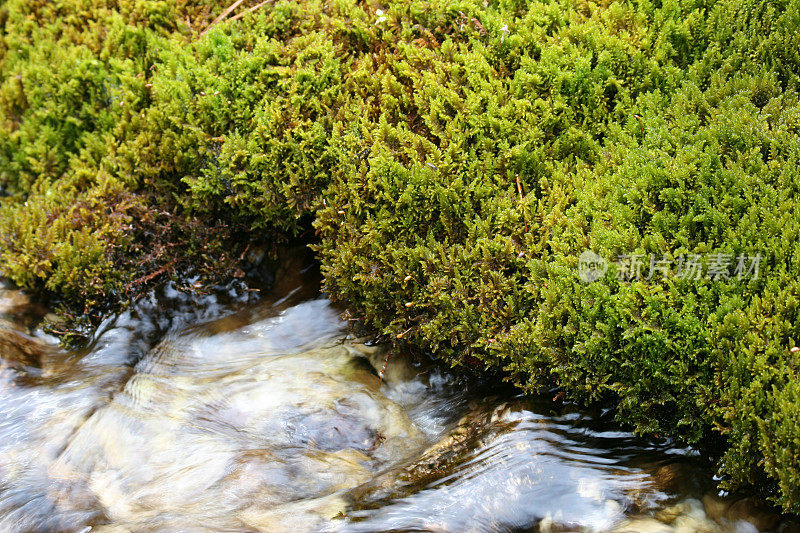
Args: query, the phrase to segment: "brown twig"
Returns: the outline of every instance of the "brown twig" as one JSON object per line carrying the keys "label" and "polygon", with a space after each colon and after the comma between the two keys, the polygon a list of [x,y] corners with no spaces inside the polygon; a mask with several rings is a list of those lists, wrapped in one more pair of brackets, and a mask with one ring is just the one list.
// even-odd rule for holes
{"label": "brown twig", "polygon": [[258,4],[247,9],[247,10],[240,13],[231,18],[230,20],[237,20],[241,18],[246,14],[254,11],[260,8],[269,3],[271,3],[275,0],[265,0]]}
{"label": "brown twig", "polygon": [[[516,184],[520,199],[520,202],[522,202],[524,198],[521,183],[519,178],[519,174],[516,174]],[[528,223],[523,210],[523,218],[525,218],[525,233],[528,233],[529,228],[528,227]]]}
{"label": "brown twig", "polygon": [[224,19],[245,0],[237,0],[227,8],[206,27],[200,34],[201,36],[207,33],[211,28]]}
{"label": "brown twig", "polygon": [[383,384],[383,379],[389,363],[389,360],[391,356],[391,352],[387,352],[387,353],[384,364],[380,372],[379,373],[379,386]]}
{"label": "brown twig", "polygon": [[410,327],[403,332],[400,332],[402,333],[396,335],[397,340],[398,339],[402,338],[413,329],[413,325],[412,327]]}
{"label": "brown twig", "polygon": [[473,18],[472,21],[480,35],[485,37],[488,33],[487,31],[481,23],[477,18]]}
{"label": "brown twig", "polygon": [[177,261],[177,259],[174,259],[166,265],[155,271],[151,273],[136,279],[132,281],[126,285],[126,289],[130,289],[132,286],[141,284],[146,283],[158,276],[169,270]]}
{"label": "brown twig", "polygon": [[240,263],[244,260],[245,256],[249,250],[251,245],[252,244],[248,243],[245,248],[244,250],[241,254],[238,260],[239,264]]}
{"label": "brown twig", "polygon": [[637,114],[632,115],[639,121],[642,137],[642,142],[644,141],[645,133],[644,128],[641,117]]}

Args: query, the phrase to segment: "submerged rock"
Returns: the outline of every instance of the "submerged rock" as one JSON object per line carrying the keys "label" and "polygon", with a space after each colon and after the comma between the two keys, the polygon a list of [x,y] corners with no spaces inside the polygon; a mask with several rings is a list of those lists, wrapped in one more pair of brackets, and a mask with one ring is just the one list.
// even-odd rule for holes
{"label": "submerged rock", "polygon": [[0,365],[4,362],[9,364],[36,367],[41,367],[42,362],[46,355],[53,352],[53,348],[42,341],[28,334],[20,329],[12,323],[0,320]]}
{"label": "submerged rock", "polygon": [[[399,405],[380,393],[378,377],[361,363],[366,353],[375,351],[338,339],[339,325],[327,302],[314,300],[276,317],[241,329],[209,337],[197,330],[165,340],[137,365],[135,373],[110,404],[96,411],[77,431],[50,470],[52,477],[67,482],[59,500],[62,507],[96,501],[110,521],[138,530],[145,528],[180,529],[198,521],[219,529],[280,523],[282,508],[303,499],[303,511],[331,518],[343,509],[325,497],[363,483],[383,465],[399,461],[423,446],[424,438]],[[326,339],[307,335],[308,320],[322,317],[329,322]]]}
{"label": "submerged rock", "polygon": [[[623,518],[628,509],[650,505],[662,497],[657,491],[647,490],[646,475],[606,460],[600,447],[606,436],[581,427],[571,427],[577,421],[572,415],[546,416],[529,410],[529,403],[524,400],[501,403],[489,399],[475,403],[442,437],[413,460],[374,479],[350,493],[354,509],[349,512],[350,523],[341,527],[346,531],[418,530],[467,531],[506,531],[538,527],[543,531],[608,530]],[[629,435],[620,441],[633,442],[633,436]]]}
{"label": "submerged rock", "polygon": [[27,293],[19,289],[10,288],[0,281],[0,319],[5,319],[14,323],[17,327],[29,329],[41,319],[46,314],[46,308],[42,304],[31,299]]}

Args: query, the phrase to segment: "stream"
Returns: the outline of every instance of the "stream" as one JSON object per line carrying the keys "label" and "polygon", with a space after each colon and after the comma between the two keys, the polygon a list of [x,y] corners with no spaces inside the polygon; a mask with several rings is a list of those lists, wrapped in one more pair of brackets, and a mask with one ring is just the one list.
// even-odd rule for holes
{"label": "stream", "polygon": [[513,390],[461,377],[431,362],[417,362],[352,335],[340,312],[319,294],[319,272],[304,254],[284,260],[269,290],[254,290],[239,280],[226,286],[194,290],[192,278],[183,287],[169,282],[102,323],[81,350],[64,351],[36,326],[46,310],[11,287],[0,286],[0,532],[59,531],[76,532],[223,531],[406,531],[461,532],[506,531],[713,532],[798,531],[798,525],[755,498],[717,493],[711,466],[698,452],[663,441],[644,440],[614,425],[611,412],[586,410],[548,398],[523,397]]}

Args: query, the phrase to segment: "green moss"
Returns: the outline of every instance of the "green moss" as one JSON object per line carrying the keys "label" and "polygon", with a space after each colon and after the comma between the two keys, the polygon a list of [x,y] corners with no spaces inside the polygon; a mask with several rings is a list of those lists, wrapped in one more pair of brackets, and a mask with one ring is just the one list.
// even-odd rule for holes
{"label": "green moss", "polygon": [[[349,1],[278,1],[232,23],[220,24],[201,37],[196,32],[216,15],[209,2],[146,1],[86,4],[77,0],[33,3],[11,0],[0,11],[4,33],[0,47],[0,183],[9,196],[0,210],[2,273],[25,285],[39,285],[76,299],[101,300],[182,255],[191,260],[209,261],[205,249],[220,225],[250,230],[249,239],[297,236],[314,224],[327,290],[378,332],[457,364],[496,369],[528,391],[556,384],[577,400],[616,404],[619,419],[644,432],[670,435],[691,443],[726,442],[720,464],[728,488],[752,482],[768,488],[785,509],[798,511],[797,357],[790,350],[800,339],[798,308],[800,214],[798,210],[800,19],[797,2],[751,0],[646,2],[401,0],[390,5],[380,20],[375,6]],[[762,255],[759,278],[618,280],[613,266],[601,281],[586,285],[577,276],[578,255],[588,248],[609,259],[632,252],[672,260],[691,254]],[[153,254],[155,239],[172,253]]]}
{"label": "green moss", "polygon": [[22,286],[35,286],[42,282],[47,289],[63,291],[68,298],[81,294],[101,294],[115,288],[122,279],[107,249],[125,239],[120,230],[130,221],[128,200],[124,191],[108,182],[97,185],[88,192],[81,192],[75,186],[62,181],[54,183],[40,180],[24,202],[7,203],[0,208],[0,231],[2,246],[0,256],[6,275]]}

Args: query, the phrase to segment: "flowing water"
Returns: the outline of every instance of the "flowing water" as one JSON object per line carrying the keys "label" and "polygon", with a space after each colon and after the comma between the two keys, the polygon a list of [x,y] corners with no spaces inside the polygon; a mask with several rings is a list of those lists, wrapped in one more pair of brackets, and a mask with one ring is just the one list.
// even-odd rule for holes
{"label": "flowing water", "polygon": [[273,289],[260,294],[239,283],[198,292],[168,284],[101,325],[83,351],[64,352],[34,326],[43,312],[16,290],[0,290],[0,531],[456,531],[795,531],[797,526],[751,499],[716,496],[707,463],[694,451],[639,439],[612,424],[609,413],[583,411],[550,399],[533,399],[453,375],[429,363],[411,362],[350,336],[339,312],[318,295],[318,276],[312,268],[288,260]]}

